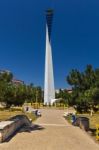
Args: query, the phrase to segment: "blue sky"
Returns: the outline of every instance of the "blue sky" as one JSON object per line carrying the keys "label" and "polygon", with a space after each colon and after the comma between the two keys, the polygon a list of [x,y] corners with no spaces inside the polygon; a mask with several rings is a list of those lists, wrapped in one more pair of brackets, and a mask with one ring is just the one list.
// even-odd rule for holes
{"label": "blue sky", "polygon": [[95,68],[99,67],[99,0],[80,0],[82,1],[76,0],[36,0],[1,0],[0,3],[0,69],[6,69],[11,70],[14,74],[16,78],[24,80],[27,83],[33,83],[36,85],[41,85],[43,88],[44,80],[44,75],[45,41],[45,10],[50,7],[54,9],[54,17],[52,33],[52,41],[53,57],[55,80],[55,84],[56,88],[64,88],[69,87],[65,80],[66,76],[67,76],[71,69],[75,68],[80,70],[84,70],[85,66],[88,64],[92,64]]}

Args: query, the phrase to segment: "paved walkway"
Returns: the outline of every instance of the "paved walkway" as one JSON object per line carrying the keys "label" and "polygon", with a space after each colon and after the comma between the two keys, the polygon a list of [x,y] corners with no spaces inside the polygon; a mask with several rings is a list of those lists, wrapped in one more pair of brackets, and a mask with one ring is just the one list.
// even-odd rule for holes
{"label": "paved walkway", "polygon": [[62,110],[54,110],[48,109],[50,110],[41,110],[42,112],[42,117],[38,119],[35,123],[34,129],[29,129],[27,128],[20,131],[20,133],[19,133],[8,142],[4,143],[5,144],[0,144],[0,150],[98,150],[99,148],[99,147],[87,134],[77,127],[74,127],[67,123],[65,119],[62,116],[64,111]]}

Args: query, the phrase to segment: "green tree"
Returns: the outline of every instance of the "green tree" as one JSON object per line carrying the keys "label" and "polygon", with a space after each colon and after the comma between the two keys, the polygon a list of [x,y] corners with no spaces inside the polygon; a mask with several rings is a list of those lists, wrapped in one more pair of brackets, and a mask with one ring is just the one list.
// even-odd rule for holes
{"label": "green tree", "polygon": [[75,70],[73,69],[69,74],[67,77],[67,81],[72,87],[73,93],[72,91],[71,99],[72,105],[77,104],[75,105],[82,106],[86,107],[87,110],[88,107],[86,106],[90,106],[92,103],[94,107],[94,104],[99,104],[99,69],[92,69],[94,68],[90,65],[87,65],[86,70],[85,68],[84,72],[81,72],[75,69]]}
{"label": "green tree", "polygon": [[56,99],[60,99],[60,102],[66,104],[70,103],[68,104],[70,104],[71,100],[70,96],[71,98],[71,94],[67,92],[69,91],[60,89],[58,94],[57,92],[56,95]]}
{"label": "green tree", "polygon": [[36,102],[41,103],[42,101],[42,88],[40,87],[36,87]]}

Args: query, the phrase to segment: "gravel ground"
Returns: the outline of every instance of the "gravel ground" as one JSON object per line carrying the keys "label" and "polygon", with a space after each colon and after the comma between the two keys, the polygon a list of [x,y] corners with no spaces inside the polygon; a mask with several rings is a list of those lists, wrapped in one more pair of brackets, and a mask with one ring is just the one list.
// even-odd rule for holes
{"label": "gravel ground", "polygon": [[64,111],[63,110],[45,109],[40,111],[42,111],[42,117],[38,119],[34,123],[34,128],[24,128],[15,136],[8,142],[6,142],[2,144],[0,144],[0,150],[97,150],[99,149],[99,145],[94,142],[85,132],[80,129],[81,128],[71,126],[62,116]]}

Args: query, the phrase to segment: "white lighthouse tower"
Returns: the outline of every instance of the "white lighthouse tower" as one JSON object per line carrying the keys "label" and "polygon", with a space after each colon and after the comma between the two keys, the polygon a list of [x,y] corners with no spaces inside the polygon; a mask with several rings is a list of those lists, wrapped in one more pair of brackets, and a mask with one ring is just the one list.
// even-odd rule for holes
{"label": "white lighthouse tower", "polygon": [[51,31],[52,25],[53,15],[53,11],[54,10],[50,9],[46,11],[46,49],[45,64],[45,75],[44,90],[44,104],[48,105],[50,104],[52,105],[55,100],[55,94],[54,79],[53,66],[52,55],[51,40]]}

